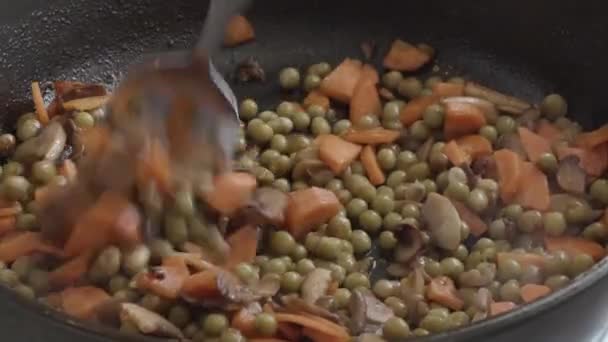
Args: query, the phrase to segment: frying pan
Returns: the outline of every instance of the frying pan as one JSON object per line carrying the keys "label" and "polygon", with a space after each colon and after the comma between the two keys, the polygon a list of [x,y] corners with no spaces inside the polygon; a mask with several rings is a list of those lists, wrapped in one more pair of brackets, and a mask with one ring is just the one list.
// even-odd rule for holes
{"label": "frying pan", "polygon": [[[324,60],[334,64],[346,56],[361,57],[360,42],[374,40],[382,54],[392,39],[399,37],[412,42],[427,42],[437,49],[441,72],[461,75],[537,103],[548,92],[559,92],[569,99],[571,115],[588,129],[604,123],[608,120],[608,102],[605,97],[605,81],[608,71],[605,57],[608,53],[608,23],[604,18],[608,5],[600,0],[457,1],[427,0],[423,1],[259,0],[249,14],[257,32],[257,42],[245,46],[225,51],[215,59],[223,73],[229,75],[235,64],[249,56],[256,56],[266,71],[269,79],[266,83],[235,87],[238,97],[253,96],[264,105],[276,104],[278,100],[277,72],[281,68],[290,65],[304,66]],[[0,2],[0,107],[0,127],[9,130],[17,114],[33,109],[28,87],[30,80],[70,79],[114,84],[126,68],[144,53],[190,47],[195,41],[208,1],[164,0],[21,0]],[[608,324],[608,265],[604,260],[573,285],[551,296],[496,319],[479,323],[460,330],[411,341],[468,341],[489,340],[497,342],[522,340],[545,341],[601,341]],[[0,291],[0,329],[2,341],[130,341],[134,340],[103,328],[75,323],[36,304],[23,302],[3,287]]]}

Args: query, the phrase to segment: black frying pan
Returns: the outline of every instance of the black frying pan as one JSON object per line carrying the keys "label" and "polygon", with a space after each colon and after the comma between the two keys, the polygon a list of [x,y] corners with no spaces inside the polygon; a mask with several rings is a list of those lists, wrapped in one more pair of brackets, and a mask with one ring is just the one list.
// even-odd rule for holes
{"label": "black frying pan", "polygon": [[[486,1],[367,1],[313,0],[302,1],[258,0],[250,15],[257,32],[258,42],[225,52],[216,60],[223,72],[230,73],[236,63],[248,56],[256,56],[267,71],[270,80],[265,84],[236,88],[238,96],[254,96],[263,104],[276,103],[278,91],[275,79],[279,69],[287,65],[305,65],[323,60],[335,63],[347,56],[360,57],[359,44],[367,39],[376,41],[382,52],[395,36],[414,42],[428,42],[439,51],[438,60],[443,69],[538,103],[544,93],[557,91],[570,100],[571,113],[588,128],[605,123],[608,115],[605,81],[608,71],[605,57],[608,53],[608,22],[604,19],[608,4],[600,0],[564,1],[539,0],[490,2]],[[71,79],[112,84],[126,67],[144,53],[191,46],[200,28],[207,1],[117,0],[20,0],[0,2],[0,103],[7,105],[0,109],[0,122],[7,128],[17,114],[33,109],[28,88],[31,80]],[[604,330],[608,330],[608,266],[605,260],[575,284],[552,296],[504,316],[453,332],[434,336],[418,341],[600,341]],[[62,316],[45,311],[42,307],[22,302],[5,289],[0,289],[0,340],[37,342],[74,341],[131,341],[115,332],[102,331],[97,328],[68,323]]]}

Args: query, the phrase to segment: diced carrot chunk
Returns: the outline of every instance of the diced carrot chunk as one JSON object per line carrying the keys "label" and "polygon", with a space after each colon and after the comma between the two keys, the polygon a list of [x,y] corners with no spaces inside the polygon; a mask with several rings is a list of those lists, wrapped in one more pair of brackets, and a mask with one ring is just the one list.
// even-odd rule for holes
{"label": "diced carrot chunk", "polygon": [[231,172],[217,176],[214,181],[214,187],[212,191],[205,195],[206,201],[212,208],[225,215],[231,215],[238,209],[244,206],[250,199],[257,186],[257,182],[256,177],[248,173],[240,172]]}
{"label": "diced carrot chunk", "polygon": [[42,253],[62,257],[63,253],[61,250],[50,244],[42,240],[40,233],[34,232],[22,232],[7,237],[0,241],[0,261],[10,263],[22,256],[26,256],[35,253]]}
{"label": "diced carrot chunk", "polygon": [[470,155],[465,152],[459,145],[455,140],[451,140],[446,144],[444,145],[443,152],[451,163],[456,166],[468,165],[471,161]]}
{"label": "diced carrot chunk", "polygon": [[72,160],[68,159],[64,160],[59,168],[59,174],[63,176],[67,179],[67,181],[71,183],[75,181],[78,173],[77,168],[75,164]]}
{"label": "diced carrot chunk", "polygon": [[286,215],[286,226],[294,237],[301,238],[314,228],[319,225],[326,222],[339,212],[341,205],[335,194],[328,190],[315,187],[305,189],[296,191],[290,193]]}
{"label": "diced carrot chunk", "polygon": [[552,151],[550,142],[541,136],[533,132],[525,127],[520,126],[518,129],[519,135],[524,149],[530,161],[535,162],[544,154]]}
{"label": "diced carrot chunk", "polygon": [[375,85],[379,83],[380,82],[380,78],[378,72],[375,68],[375,67],[369,64],[364,64],[362,68],[362,71],[359,82],[360,83],[364,80],[368,81],[374,84]]}
{"label": "diced carrot chunk", "polygon": [[541,211],[545,211],[549,209],[550,203],[550,193],[548,181],[546,175],[541,171],[532,162],[523,162],[522,173],[519,189],[514,199],[514,203],[520,204],[523,207],[529,209],[535,209]]}
{"label": "diced carrot chunk", "polygon": [[349,103],[354,94],[355,88],[360,78],[362,71],[362,65],[361,61],[347,58],[328,75],[321,81],[320,89],[324,94],[337,101],[344,103]]}
{"label": "diced carrot chunk", "polygon": [[334,135],[328,135],[321,140],[319,147],[319,157],[336,175],[340,174],[358,157],[361,150],[361,146],[354,144],[339,137]]}
{"label": "diced carrot chunk", "polygon": [[608,143],[606,144],[599,145],[589,151],[585,149],[562,146],[557,149],[557,155],[560,160],[564,159],[565,157],[573,155],[579,157],[579,166],[590,176],[598,177],[608,170]]}
{"label": "diced carrot chunk", "polygon": [[258,243],[257,227],[248,225],[241,228],[227,238],[227,242],[231,248],[230,253],[227,258],[225,266],[228,268],[236,267],[239,263],[251,263],[255,259]]}
{"label": "diced carrot chunk", "polygon": [[61,296],[62,308],[65,313],[73,317],[86,320],[95,318],[96,310],[103,304],[112,298],[102,289],[91,286],[80,287],[68,288],[61,292]]}
{"label": "diced carrot chunk", "polygon": [[490,304],[490,314],[491,316],[495,316],[512,310],[518,306],[515,303],[511,302],[494,302]]}
{"label": "diced carrot chunk", "polygon": [[361,130],[357,130],[351,129],[341,136],[343,139],[352,143],[359,144],[371,145],[386,144],[392,143],[398,139],[401,135],[401,132],[395,130],[391,130],[382,128],[373,128],[375,129]]}
{"label": "diced carrot chunk", "polygon": [[[236,329],[240,331],[245,337],[251,338],[257,335],[257,330],[255,324],[256,315],[245,307],[236,312],[232,318],[231,322],[231,326]],[[251,339],[248,340],[251,341]]]}
{"label": "diced carrot chunk", "polygon": [[449,277],[441,276],[436,278],[432,279],[428,286],[426,291],[426,295],[429,300],[434,301],[447,307],[453,310],[461,310],[464,306],[464,301],[460,298],[453,282]]}
{"label": "diced carrot chunk", "polygon": [[[170,156],[167,150],[160,141],[154,140],[149,144],[140,158],[136,161],[135,174],[137,184],[147,184],[152,181],[161,190],[166,193],[171,193],[173,185],[172,182],[172,173]],[[171,147],[177,146],[179,145],[173,143]],[[179,116],[174,116],[172,117],[176,118]],[[89,134],[87,131],[87,137]],[[104,138],[109,139],[109,137]]]}
{"label": "diced carrot chunk", "polygon": [[450,200],[456,209],[462,221],[464,221],[469,226],[471,234],[472,234],[476,237],[482,236],[488,229],[487,224],[475,213],[469,209],[466,205],[461,202],[454,200]]}
{"label": "diced carrot chunk", "polygon": [[561,131],[554,125],[546,120],[541,120],[538,125],[537,130],[537,134],[544,138],[544,139],[552,144],[557,141],[561,139],[562,135]]}
{"label": "diced carrot chunk", "polygon": [[370,115],[379,116],[382,110],[382,107],[377,89],[375,85],[371,80],[363,79],[358,84],[355,89],[353,96],[350,102],[350,121],[357,125],[362,117]]}
{"label": "diced carrot chunk", "polygon": [[245,17],[241,15],[237,15],[232,17],[228,22],[224,38],[224,45],[231,47],[253,40],[255,38],[255,34],[254,29],[251,23]]}
{"label": "diced carrot chunk", "polygon": [[464,89],[465,85],[456,83],[446,82],[440,82],[432,86],[432,91],[434,95],[441,97],[449,97],[464,96]]}
{"label": "diced carrot chunk", "polygon": [[474,134],[461,137],[462,138],[457,139],[457,143],[464,152],[473,160],[483,156],[490,155],[492,152],[492,145],[490,141],[484,137],[478,134]]}
{"label": "diced carrot chunk", "polygon": [[404,105],[400,112],[400,120],[405,127],[408,127],[416,121],[422,119],[425,109],[438,101],[438,97],[434,95],[429,95],[416,98]]}
{"label": "diced carrot chunk", "polygon": [[212,298],[219,297],[221,294],[217,285],[217,274],[214,270],[209,270],[194,274],[187,278],[184,282],[181,289],[181,294],[186,298],[193,300],[202,300],[206,298]]}
{"label": "diced carrot chunk", "polygon": [[494,158],[496,162],[497,169],[499,180],[499,184],[502,200],[508,203],[514,198],[518,191],[523,172],[523,162],[517,153],[506,149],[502,149],[494,153]]}
{"label": "diced carrot chunk", "polygon": [[49,274],[49,283],[54,288],[62,288],[73,285],[83,278],[86,274],[90,263],[94,255],[93,251],[88,251],[76,257],[60,266]]}
{"label": "diced carrot chunk", "polygon": [[556,251],[561,250],[573,256],[579,254],[587,254],[597,261],[605,256],[606,252],[603,246],[596,242],[584,238],[564,236],[562,237],[555,237],[545,236],[545,245],[548,251]]}
{"label": "diced carrot chunk", "polygon": [[190,273],[184,259],[177,257],[168,257],[163,260],[163,265],[156,267],[151,271],[139,274],[136,278],[136,285],[138,289],[145,291],[149,291],[154,294],[167,299],[175,299],[179,297],[183,286],[186,280],[190,277]]}
{"label": "diced carrot chunk", "polygon": [[303,101],[304,106],[307,108],[311,106],[312,105],[317,105],[325,109],[325,110],[329,109],[330,105],[330,101],[328,97],[319,91],[317,90],[312,90]]}
{"label": "diced carrot chunk", "polygon": [[545,285],[530,284],[526,284],[521,287],[521,296],[525,303],[530,303],[551,293],[551,288]]}
{"label": "diced carrot chunk", "polygon": [[303,314],[277,313],[274,315],[278,323],[289,323],[296,324],[306,329],[334,337],[333,341],[340,342],[346,342],[350,340],[350,335],[344,327],[330,321],[321,317]]}
{"label": "diced carrot chunk", "polygon": [[379,164],[376,156],[375,149],[370,145],[366,145],[363,149],[361,153],[361,161],[368,177],[370,181],[373,185],[378,186],[385,182],[385,177],[384,173]]}
{"label": "diced carrot chunk", "polygon": [[454,102],[450,102],[445,105],[444,135],[447,139],[453,139],[461,136],[478,132],[480,128],[486,124],[486,119],[482,110],[477,106],[471,104]]}
{"label": "diced carrot chunk", "polygon": [[401,71],[415,71],[419,69],[424,65],[430,61],[430,56],[425,52],[414,46],[401,40],[397,39],[392,44],[390,49],[383,62],[384,68]]}
{"label": "diced carrot chunk", "polygon": [[588,149],[591,149],[597,146],[608,142],[608,125],[605,125],[593,131],[579,134],[576,138],[576,142],[577,146]]}
{"label": "diced carrot chunk", "polygon": [[6,234],[15,230],[16,228],[16,217],[14,216],[9,216],[5,217],[1,217],[0,220],[0,236],[2,236]]}

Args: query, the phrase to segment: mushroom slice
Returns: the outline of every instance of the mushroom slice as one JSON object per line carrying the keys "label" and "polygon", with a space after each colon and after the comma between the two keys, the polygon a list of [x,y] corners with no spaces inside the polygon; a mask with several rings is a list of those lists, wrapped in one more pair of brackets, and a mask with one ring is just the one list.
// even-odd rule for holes
{"label": "mushroom slice", "polygon": [[457,249],[462,239],[461,228],[462,223],[458,212],[449,199],[436,193],[430,193],[427,198],[422,208],[422,215],[427,224],[433,238],[439,247],[448,250],[453,250]]}
{"label": "mushroom slice", "polygon": [[138,305],[130,303],[122,303],[120,315],[121,322],[128,322],[136,326],[141,333],[145,335],[151,335],[161,337],[165,337],[183,339],[184,336],[180,329],[172,323],[160,315]]}
{"label": "mushroom slice", "polygon": [[66,144],[67,136],[63,126],[58,121],[54,120],[41,130],[39,135],[26,141],[18,146],[14,155],[14,159],[26,163],[31,163],[40,159],[53,160],[58,159],[63,151]]}
{"label": "mushroom slice", "polygon": [[584,170],[579,165],[579,157],[572,155],[564,158],[560,161],[559,167],[556,176],[557,182],[562,189],[570,193],[579,194],[584,194],[586,182],[586,175]]}
{"label": "mushroom slice", "polygon": [[243,284],[236,276],[229,272],[218,270],[217,284],[221,294],[229,301],[235,303],[251,303],[259,300],[263,298],[269,298],[277,294],[280,288],[280,278],[270,274],[265,276],[256,283],[249,285]]}
{"label": "mushroom slice", "polygon": [[499,110],[513,114],[522,114],[527,109],[532,106],[528,103],[515,97],[506,95],[495,90],[485,87],[473,82],[467,82],[464,92],[466,96],[471,96],[487,100],[496,105]]}
{"label": "mushroom slice", "polygon": [[379,300],[367,289],[358,288],[353,291],[349,304],[349,309],[351,316],[351,329],[355,334],[368,333],[372,333],[378,331],[384,323],[394,316],[392,309]]}
{"label": "mushroom slice", "polygon": [[317,268],[312,271],[307,275],[302,283],[301,290],[303,300],[308,303],[313,304],[320,298],[325,295],[332,279],[331,271],[323,268]]}
{"label": "mushroom slice", "polygon": [[256,190],[248,204],[244,208],[240,209],[236,216],[232,219],[231,226],[241,226],[244,224],[250,224],[254,225],[271,224],[277,226],[283,225],[284,219],[284,213],[287,206],[288,195],[279,190],[268,187],[264,187]]}
{"label": "mushroom slice", "polygon": [[297,295],[293,294],[281,297],[281,301],[283,305],[283,309],[288,312],[305,312],[310,314],[328,319],[335,322],[339,322],[340,320],[339,316],[320,306],[315,304],[312,304],[304,300]]}
{"label": "mushroom slice", "polygon": [[398,232],[398,239],[401,243],[397,247],[394,252],[394,257],[396,261],[402,263],[406,263],[410,262],[413,258],[420,254],[424,244],[422,235],[419,229],[415,227],[410,225],[404,224]]}

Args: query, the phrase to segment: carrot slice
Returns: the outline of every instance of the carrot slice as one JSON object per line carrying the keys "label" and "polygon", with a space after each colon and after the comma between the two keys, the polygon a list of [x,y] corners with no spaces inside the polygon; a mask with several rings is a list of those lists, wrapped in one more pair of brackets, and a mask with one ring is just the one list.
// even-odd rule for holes
{"label": "carrot slice", "polygon": [[226,261],[226,267],[231,268],[236,266],[240,263],[251,263],[255,259],[258,241],[257,230],[255,226],[244,226],[228,237],[226,242],[230,245],[231,249]]}
{"label": "carrot slice", "polygon": [[464,90],[465,84],[461,84],[448,82],[440,82],[433,85],[432,90],[433,94],[440,97],[447,97],[464,96]]}
{"label": "carrot slice", "polygon": [[426,295],[428,299],[436,302],[454,310],[461,310],[464,306],[464,301],[460,298],[453,282],[449,277],[442,276],[432,279],[427,288]]}
{"label": "carrot slice", "polygon": [[374,147],[370,145],[366,145],[363,149],[361,153],[361,161],[368,177],[371,183],[376,186],[383,184],[385,182],[386,178],[383,171],[380,166],[377,159]]}
{"label": "carrot slice", "polygon": [[51,272],[49,275],[49,283],[54,288],[62,288],[73,285],[85,276],[88,270],[89,265],[94,255],[93,251],[88,251],[70,260]]}
{"label": "carrot slice", "polygon": [[22,256],[26,256],[35,253],[39,253],[48,254],[60,257],[64,256],[61,250],[42,240],[40,233],[34,232],[24,232],[20,233],[17,233],[0,241],[0,261],[10,263]]}
{"label": "carrot slice", "polygon": [[499,184],[502,200],[508,203],[514,198],[518,191],[523,172],[523,163],[518,154],[510,150],[502,149],[494,153],[494,158],[496,163],[499,180]]}
{"label": "carrot slice", "polygon": [[559,159],[563,159],[568,156],[573,155],[579,157],[579,166],[588,174],[595,177],[598,177],[608,170],[608,143],[597,146],[591,150],[587,150],[580,148],[576,148],[564,146],[558,148],[556,152]]}
{"label": "carrot slice", "polygon": [[206,298],[222,296],[217,285],[217,273],[212,270],[206,270],[189,276],[184,282],[181,288],[181,294],[187,298],[193,300],[202,300]]}
{"label": "carrot slice", "polygon": [[587,254],[597,261],[605,256],[606,252],[603,246],[596,242],[587,239],[575,237],[555,237],[545,236],[545,245],[548,251],[556,251],[561,250],[573,256],[579,254]]}
{"label": "carrot slice", "polygon": [[400,120],[405,127],[408,127],[416,121],[422,119],[424,111],[427,107],[437,102],[439,97],[432,95],[428,95],[430,96],[425,96],[416,98],[407,103],[400,111]]}
{"label": "carrot slice", "polygon": [[39,83],[37,82],[32,82],[31,87],[32,91],[32,95],[35,107],[36,116],[42,125],[46,125],[49,121],[49,116],[46,107],[45,107],[43,98]]}
{"label": "carrot slice", "polygon": [[458,144],[455,140],[451,140],[451,141],[444,145],[443,152],[451,163],[456,166],[468,165],[471,161],[470,155],[465,152]]}
{"label": "carrot slice", "polygon": [[544,138],[544,139],[552,144],[557,141],[561,139],[562,135],[561,131],[553,124],[546,120],[541,120],[537,127],[537,134]]}
{"label": "carrot slice", "polygon": [[136,179],[138,184],[148,184],[148,182],[154,182],[164,193],[172,193],[171,164],[169,153],[159,141],[153,140],[145,150],[140,159],[137,160],[135,170]]}
{"label": "carrot slice", "polygon": [[333,135],[329,135],[320,140],[319,151],[319,158],[337,175],[341,174],[360,154],[362,147],[345,140],[340,137]]}
{"label": "carrot slice", "polygon": [[490,314],[491,316],[495,316],[512,310],[518,306],[515,303],[511,302],[494,302],[490,304]]}
{"label": "carrot slice", "polygon": [[19,201],[18,203],[17,201],[12,202],[1,200],[0,201],[0,218],[14,216],[20,214],[23,210],[22,206]]}
{"label": "carrot slice", "polygon": [[342,138],[347,141],[358,144],[376,145],[381,144],[387,144],[392,143],[397,140],[401,136],[401,132],[395,130],[391,130],[382,128],[373,128],[375,129],[363,130],[359,130],[349,129],[346,133],[342,135]]}
{"label": "carrot slice", "polygon": [[587,149],[591,149],[597,146],[608,142],[608,125],[605,125],[593,131],[579,134],[576,138],[576,142],[577,146],[582,147]]}
{"label": "carrot slice", "polygon": [[504,252],[498,252],[496,258],[497,256],[497,263],[499,264],[503,263],[507,260],[515,260],[524,268],[528,266],[535,266],[541,269],[545,269],[546,262],[545,257],[537,254],[531,253],[526,253]]}
{"label": "carrot slice", "polygon": [[175,257],[168,257],[163,260],[163,265],[155,268],[149,272],[141,273],[137,276],[135,281],[137,288],[144,291],[148,291],[161,297],[168,299],[174,299],[178,298],[184,285],[184,284],[190,275],[188,268],[183,258]]}
{"label": "carrot slice", "polygon": [[326,110],[330,108],[330,102],[329,98],[319,91],[317,90],[312,90],[303,101],[304,106],[307,108],[311,106],[312,105],[316,105],[320,106]]}
{"label": "carrot slice", "polygon": [[552,150],[550,142],[541,136],[524,127],[519,126],[518,131],[523,147],[530,161],[535,162],[540,158],[542,154],[547,153],[551,153]]}
{"label": "carrot slice", "polygon": [[282,313],[276,313],[275,316],[277,322],[281,323],[283,322],[295,324],[303,327],[311,331],[318,332],[333,337],[335,341],[343,341],[345,342],[350,340],[350,336],[345,328],[330,321],[320,317],[305,315]]}
{"label": "carrot slice", "polygon": [[256,177],[248,173],[240,172],[231,172],[217,176],[214,181],[214,186],[213,190],[205,195],[205,199],[210,206],[219,212],[225,215],[231,215],[238,209],[244,206],[250,199],[257,186],[257,182]]}
{"label": "carrot slice", "polygon": [[254,29],[251,23],[242,15],[232,16],[227,25],[224,37],[224,45],[229,47],[233,47],[252,40],[255,38],[255,34]]}
{"label": "carrot slice", "polygon": [[374,83],[367,79],[362,79],[356,87],[352,98],[350,102],[350,120],[354,125],[358,124],[361,118],[368,115],[372,115],[379,116],[382,110],[382,107],[377,89]]}
{"label": "carrot slice", "polygon": [[320,85],[320,89],[324,94],[337,101],[344,103],[349,103],[354,94],[355,88],[360,78],[362,71],[362,65],[361,61],[347,58],[328,75],[323,79]]}
{"label": "carrot slice", "polygon": [[523,208],[534,209],[544,211],[548,210],[550,205],[550,191],[547,176],[541,171],[532,162],[524,162],[522,168],[521,179],[518,191],[513,201],[515,203],[520,204]]}
{"label": "carrot slice", "polygon": [[531,284],[527,284],[521,287],[521,296],[525,303],[529,303],[534,301],[551,293],[552,291],[550,287],[543,285]]}
{"label": "carrot slice", "polygon": [[75,181],[78,173],[77,168],[75,164],[72,160],[68,159],[67,159],[62,162],[62,163],[59,168],[59,174],[65,177],[70,183]]}
{"label": "carrot slice", "polygon": [[[246,308],[242,308],[233,315],[231,322],[231,326],[236,329],[240,331],[244,336],[249,338],[256,336],[257,332],[255,325],[255,314],[251,312],[248,308],[244,307]],[[251,339],[248,340],[251,341]]]}
{"label": "carrot slice", "polygon": [[475,134],[473,135],[468,135],[460,138],[456,141],[458,145],[466,154],[470,156],[470,159],[476,159],[480,157],[488,155],[492,153],[492,145],[490,141],[484,137],[480,135]]}
{"label": "carrot slice", "polygon": [[477,106],[471,104],[454,102],[448,102],[445,106],[444,135],[447,139],[451,139],[476,132],[486,124],[485,116],[482,110]]}
{"label": "carrot slice", "polygon": [[462,221],[464,221],[469,226],[471,234],[472,234],[476,237],[483,235],[488,229],[487,224],[475,213],[469,209],[466,205],[461,202],[454,200],[450,200],[456,209]]}
{"label": "carrot slice", "polygon": [[341,207],[339,200],[333,192],[322,188],[314,187],[296,191],[290,193],[286,213],[286,226],[294,237],[301,238],[317,226],[324,223],[337,214]]}
{"label": "carrot slice", "polygon": [[362,71],[360,78],[359,83],[361,83],[361,81],[365,80],[369,81],[375,85],[379,83],[380,82],[380,78],[378,72],[375,67],[369,64],[364,64],[361,71]]}
{"label": "carrot slice", "polygon": [[1,217],[0,220],[0,236],[2,236],[6,234],[15,230],[16,228],[16,217],[14,216],[10,216],[6,217]]}
{"label": "carrot slice", "polygon": [[97,287],[89,286],[85,286],[81,287],[68,288],[61,292],[61,299],[63,311],[67,314],[75,318],[88,320],[89,319],[93,319],[98,307],[112,298],[103,290]]}
{"label": "carrot slice", "polygon": [[425,52],[414,46],[401,40],[397,39],[392,44],[390,49],[383,62],[384,68],[401,71],[416,71],[424,65],[429,62],[431,56],[430,56]]}

